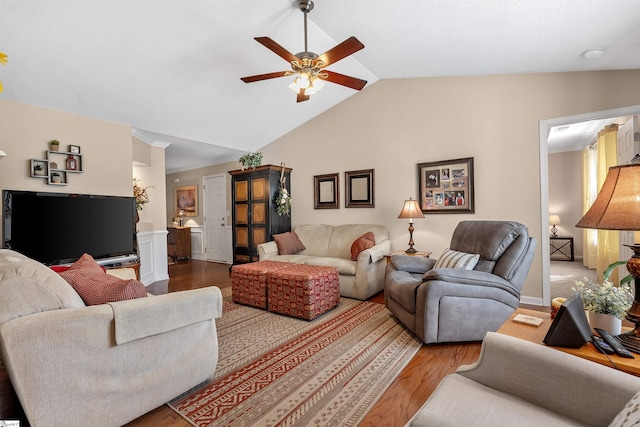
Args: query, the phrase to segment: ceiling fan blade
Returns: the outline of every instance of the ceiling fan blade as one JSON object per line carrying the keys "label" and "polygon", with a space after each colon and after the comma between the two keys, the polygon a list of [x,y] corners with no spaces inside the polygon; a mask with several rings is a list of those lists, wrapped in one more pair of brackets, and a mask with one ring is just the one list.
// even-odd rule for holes
{"label": "ceiling fan blade", "polygon": [[330,65],[364,48],[364,46],[357,38],[352,36],[328,51],[320,55],[315,59],[314,63],[323,62],[320,68]]}
{"label": "ceiling fan blade", "polygon": [[268,37],[255,37],[254,39],[284,59],[288,62],[297,61],[299,60],[295,55],[288,51],[272,39]]}
{"label": "ceiling fan blade", "polygon": [[367,81],[338,73],[325,70],[322,72],[327,74],[327,76],[324,80],[337,84],[345,86],[357,90],[362,90],[367,83]]}
{"label": "ceiling fan blade", "polygon": [[302,87],[297,95],[297,103],[306,101],[310,99],[310,96],[305,94],[305,89],[303,88]]}
{"label": "ceiling fan blade", "polygon": [[289,75],[291,73],[288,71],[281,71],[279,72],[275,72],[257,75],[245,77],[243,77],[240,79],[246,83],[249,83],[263,80],[275,78],[282,77]]}

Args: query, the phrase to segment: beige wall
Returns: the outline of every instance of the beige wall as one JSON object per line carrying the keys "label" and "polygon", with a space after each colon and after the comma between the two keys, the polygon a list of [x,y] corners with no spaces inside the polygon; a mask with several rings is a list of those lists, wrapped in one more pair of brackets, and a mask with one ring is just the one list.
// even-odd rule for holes
{"label": "beige wall", "polygon": [[133,178],[139,179],[142,186],[149,186],[147,192],[149,196],[149,203],[145,204],[139,214],[138,232],[142,232],[158,230],[165,230],[166,218],[165,212],[167,203],[166,194],[164,187],[165,183],[165,150],[161,147],[154,147],[136,138],[132,138],[133,144]]}
{"label": "beige wall", "polygon": [[[197,216],[185,218],[183,225],[187,226],[200,225],[204,225],[203,214],[203,207],[202,178],[206,176],[225,174],[227,179],[227,205],[229,213],[231,212],[231,177],[226,173],[231,170],[238,169],[240,166],[238,162],[220,164],[166,175],[166,198],[167,202],[166,211],[166,215],[167,225],[172,225],[172,218],[177,215],[176,206],[175,189],[184,186],[197,185],[198,195],[198,203]],[[231,224],[230,216],[227,220],[227,224]]]}
{"label": "beige wall", "polygon": [[[428,215],[415,221],[414,240],[418,249],[431,250],[436,257],[448,244],[453,230],[459,221],[467,219],[515,220],[525,224],[533,236],[541,237],[540,152],[539,121],[640,104],[640,70],[624,71],[416,79],[384,80],[378,82],[262,149],[265,163],[277,164],[284,162],[293,169],[291,180],[293,205],[292,220],[294,225],[305,223],[379,223],[389,226],[394,250],[406,248],[408,239],[407,221],[397,219],[404,199],[417,196],[417,163],[466,157],[475,157],[475,214]],[[344,171],[375,168],[375,209],[344,209]],[[313,175],[340,172],[341,209],[336,210],[315,210],[313,202]],[[542,265],[539,245],[536,257],[522,295],[542,299]]]}
{"label": "beige wall", "polygon": [[[132,196],[132,169],[133,155],[131,129],[129,125],[102,120],[0,99],[0,148],[8,155],[0,161],[0,189],[40,191],[125,196]],[[151,201],[140,214],[146,229],[165,230],[164,149],[149,146],[139,141],[137,156],[151,164],[139,168],[144,184],[157,187],[150,193]],[[68,185],[62,186],[47,185],[44,178],[30,178],[30,159],[46,159],[47,141],[57,138],[61,143],[61,149],[66,150],[69,144],[81,146],[83,173],[69,175]]]}
{"label": "beige wall", "polygon": [[559,236],[570,236],[574,238],[574,255],[581,259],[583,254],[583,230],[573,226],[583,217],[582,198],[582,151],[577,151],[550,154],[548,158],[549,190],[549,214],[558,214],[562,223],[557,226]]}

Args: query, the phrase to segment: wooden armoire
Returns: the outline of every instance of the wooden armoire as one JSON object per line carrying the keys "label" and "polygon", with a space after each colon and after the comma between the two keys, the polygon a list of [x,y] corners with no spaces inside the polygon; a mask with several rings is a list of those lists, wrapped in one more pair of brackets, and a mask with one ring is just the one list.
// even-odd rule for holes
{"label": "wooden armoire", "polygon": [[[264,165],[252,169],[228,171],[232,178],[232,200],[233,208],[232,217],[233,239],[233,264],[239,264],[258,261],[257,245],[273,240],[273,235],[286,232],[291,230],[291,217],[287,215],[278,215],[275,201],[280,185],[282,166]],[[291,169],[284,167],[285,187],[290,194],[290,177]]]}

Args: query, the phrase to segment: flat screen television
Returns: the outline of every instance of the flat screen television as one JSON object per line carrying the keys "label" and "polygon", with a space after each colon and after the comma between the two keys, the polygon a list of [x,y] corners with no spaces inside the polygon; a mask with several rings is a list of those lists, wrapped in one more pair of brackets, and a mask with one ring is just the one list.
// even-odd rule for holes
{"label": "flat screen television", "polygon": [[136,203],[134,197],[105,196],[61,193],[3,190],[2,248],[14,250],[47,265],[70,264],[87,252],[101,265],[122,263],[137,259],[136,228]]}

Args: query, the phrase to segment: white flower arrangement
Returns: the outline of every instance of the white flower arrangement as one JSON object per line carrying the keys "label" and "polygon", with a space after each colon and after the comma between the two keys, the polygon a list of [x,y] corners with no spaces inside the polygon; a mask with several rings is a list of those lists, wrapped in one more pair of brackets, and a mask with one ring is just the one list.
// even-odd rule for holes
{"label": "white flower arrangement", "polygon": [[286,188],[281,187],[276,197],[276,202],[277,212],[279,216],[286,215],[290,215],[291,209],[291,198]]}
{"label": "white flower arrangement", "polygon": [[624,319],[627,311],[631,306],[634,298],[634,293],[631,287],[627,283],[617,286],[606,280],[601,284],[595,283],[585,277],[583,281],[578,281],[572,289],[579,294],[586,309],[596,313],[612,315],[620,319]]}

